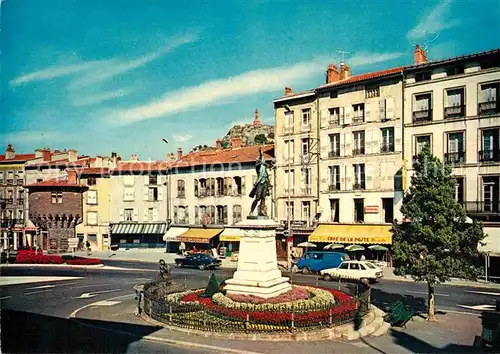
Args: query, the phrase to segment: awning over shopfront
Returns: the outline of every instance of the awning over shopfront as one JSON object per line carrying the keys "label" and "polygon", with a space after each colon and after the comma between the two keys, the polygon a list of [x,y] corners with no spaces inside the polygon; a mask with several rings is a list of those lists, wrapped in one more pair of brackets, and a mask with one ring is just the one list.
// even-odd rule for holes
{"label": "awning over shopfront", "polygon": [[166,230],[166,223],[120,223],[112,225],[112,234],[134,234],[138,235],[157,234],[165,234]]}
{"label": "awning over shopfront", "polygon": [[163,240],[169,242],[180,242],[179,238],[182,234],[186,233],[189,229],[190,228],[178,227],[171,227],[165,234],[163,237]]}
{"label": "awning over shopfront", "polygon": [[323,242],[349,244],[392,244],[392,239],[391,226],[381,225],[374,225],[358,224],[356,225],[319,225],[309,237],[309,242]]}
{"label": "awning over shopfront", "polygon": [[210,239],[220,234],[224,230],[221,228],[212,228],[208,229],[200,228],[190,228],[190,229],[181,235],[180,235],[179,239],[181,242],[200,243],[207,243],[208,245]]}
{"label": "awning over shopfront", "polygon": [[240,228],[225,228],[223,232],[221,233],[220,237],[220,241],[235,241],[239,242],[240,241],[240,237],[244,235],[245,230],[244,230]]}

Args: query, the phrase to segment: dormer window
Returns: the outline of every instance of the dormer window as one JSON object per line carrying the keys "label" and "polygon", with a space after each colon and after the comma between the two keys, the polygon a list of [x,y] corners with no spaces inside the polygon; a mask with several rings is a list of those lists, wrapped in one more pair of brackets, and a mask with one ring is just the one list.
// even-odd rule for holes
{"label": "dormer window", "polygon": [[454,65],[456,66],[449,67],[446,69],[447,75],[448,76],[459,75],[464,73],[464,66],[462,65]]}
{"label": "dormer window", "polygon": [[426,80],[430,80],[431,78],[431,72],[429,71],[423,71],[425,72],[420,72],[416,74],[415,75],[415,81],[418,82],[424,81]]}

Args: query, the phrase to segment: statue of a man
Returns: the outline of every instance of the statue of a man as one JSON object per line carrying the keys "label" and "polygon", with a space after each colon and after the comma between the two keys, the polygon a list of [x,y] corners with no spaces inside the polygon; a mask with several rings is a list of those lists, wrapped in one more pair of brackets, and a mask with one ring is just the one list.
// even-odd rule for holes
{"label": "statue of a man", "polygon": [[267,215],[267,212],[265,202],[265,198],[269,195],[270,183],[268,171],[268,166],[265,160],[263,155],[262,148],[259,148],[259,156],[256,162],[256,171],[258,177],[249,195],[250,197],[254,198],[253,202],[252,202],[250,214],[252,215],[258,203],[260,202],[259,207],[258,215],[263,216]]}

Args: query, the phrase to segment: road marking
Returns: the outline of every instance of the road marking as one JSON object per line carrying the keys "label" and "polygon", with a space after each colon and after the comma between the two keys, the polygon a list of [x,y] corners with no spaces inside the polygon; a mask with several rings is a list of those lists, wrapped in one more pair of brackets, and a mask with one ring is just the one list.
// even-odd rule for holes
{"label": "road marking", "polygon": [[82,294],[78,297],[75,298],[89,298],[97,296],[102,293],[112,292],[115,291],[119,291],[123,289],[113,289],[113,290],[95,291],[96,292],[84,293]]}
{"label": "road marking", "polygon": [[447,313],[451,313],[458,314],[469,315],[478,316],[478,313],[467,312],[463,311],[446,310],[439,310],[444,312]]}
{"label": "road marking", "polygon": [[0,286],[15,285],[28,283],[45,282],[61,281],[70,280],[83,279],[83,277],[61,276],[4,276],[0,278]]}
{"label": "road marking", "polygon": [[37,289],[52,288],[57,287],[54,285],[44,285],[42,286],[34,287],[23,289],[26,290],[33,290]]}
{"label": "road marking", "polygon": [[464,305],[456,305],[459,307],[470,309],[478,311],[492,311],[496,308],[495,307],[494,305],[489,305],[483,304],[485,305],[474,305],[470,306]]}
{"label": "road marking", "polygon": [[[411,291],[405,291],[405,293],[409,293],[418,294],[428,295],[428,293],[427,292]],[[438,296],[443,296],[447,297],[451,296],[448,294],[440,293],[436,293],[433,295]]]}
{"label": "road marking", "polygon": [[500,296],[500,293],[491,292],[477,291],[473,291],[465,290],[465,292],[479,294],[485,295]]}
{"label": "road marking", "polygon": [[33,292],[25,293],[23,294],[25,295],[29,295],[41,293],[50,292],[53,290],[51,289],[47,289],[49,290],[42,290]]}
{"label": "road marking", "polygon": [[93,304],[93,306],[112,306],[121,303],[121,301],[112,301],[102,300],[104,301],[100,301]]}
{"label": "road marking", "polygon": [[92,285],[85,285],[81,286],[71,287],[71,289],[77,289],[91,287],[96,287],[103,286],[101,287],[107,286],[112,284],[94,284]]}
{"label": "road marking", "polygon": [[11,296],[7,296],[3,297],[0,297],[0,300],[4,300],[13,297]]}

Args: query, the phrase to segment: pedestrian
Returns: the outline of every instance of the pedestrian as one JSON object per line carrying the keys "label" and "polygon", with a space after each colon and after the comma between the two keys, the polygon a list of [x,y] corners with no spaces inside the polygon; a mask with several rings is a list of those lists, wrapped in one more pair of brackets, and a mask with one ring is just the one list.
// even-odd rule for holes
{"label": "pedestrian", "polygon": [[89,256],[90,254],[90,244],[88,240],[87,239],[85,246],[86,244],[86,255]]}
{"label": "pedestrian", "polygon": [[183,255],[185,255],[186,246],[184,242],[181,242],[180,244],[179,251],[180,249],[180,254]]}
{"label": "pedestrian", "polygon": [[363,253],[361,256],[361,260],[360,258],[361,261],[365,261],[366,259],[365,255]]}
{"label": "pedestrian", "polygon": [[193,246],[192,252],[195,253],[199,252],[197,251],[199,250],[195,247],[197,246]]}

